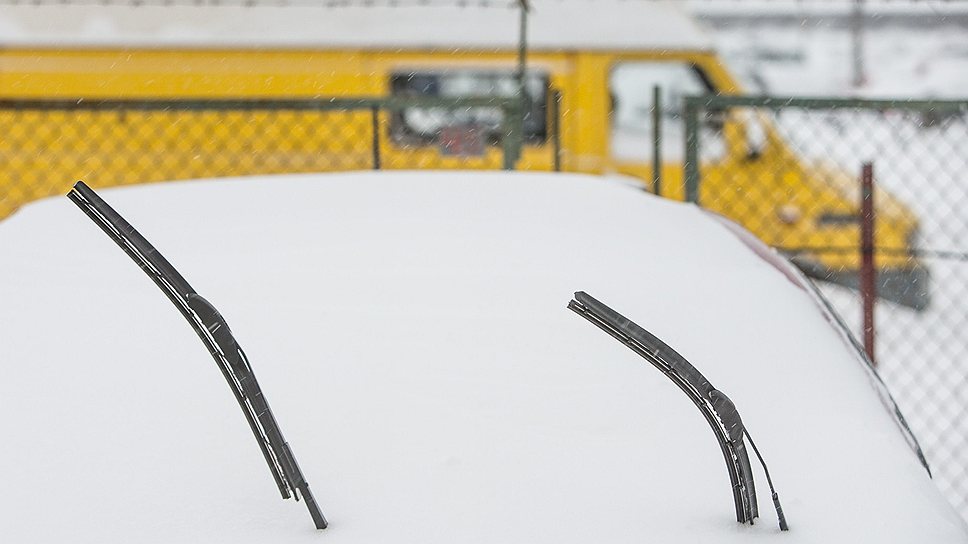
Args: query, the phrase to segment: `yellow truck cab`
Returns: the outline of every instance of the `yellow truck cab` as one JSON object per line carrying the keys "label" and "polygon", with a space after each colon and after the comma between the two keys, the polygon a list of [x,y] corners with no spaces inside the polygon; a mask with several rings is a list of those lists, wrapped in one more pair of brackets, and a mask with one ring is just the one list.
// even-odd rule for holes
{"label": "yellow truck cab", "polygon": [[[516,3],[392,4],[359,2],[279,7],[256,3],[252,5],[8,5],[0,13],[0,99],[314,98],[376,96],[514,96],[519,30]],[[525,144],[518,169],[551,170],[549,96],[560,92],[561,168],[566,171],[636,176],[649,191],[652,187],[652,88],[658,85],[663,95],[662,196],[683,199],[683,126],[679,110],[682,96],[708,93],[737,94],[742,90],[716,54],[709,37],[673,2],[536,0],[528,17],[527,91],[531,101],[524,125]],[[729,114],[720,120],[719,139],[701,165],[700,202],[736,220],[769,243],[780,246],[852,247],[858,244],[857,222],[824,220],[857,216],[856,189],[846,190],[855,173],[818,172],[801,159],[767,119]],[[388,165],[400,168],[437,167],[470,168],[495,164],[444,155],[438,141],[449,122],[476,123],[488,131],[500,126],[500,113],[486,107],[464,112],[455,120],[414,108],[386,121]],[[68,162],[49,156],[34,163],[31,175],[11,174],[11,161],[23,161],[13,143],[0,143],[0,217],[27,200],[65,191],[75,179],[86,178],[96,186],[122,182],[98,177],[98,168],[111,158],[80,157]],[[905,249],[916,231],[917,220],[904,206],[883,195],[876,244]],[[858,257],[841,253],[815,256],[805,267],[848,276],[857,270]],[[116,149],[131,130],[120,125],[87,135],[87,150]],[[266,173],[273,170],[262,164],[238,162],[214,171],[193,171],[193,177]],[[904,275],[917,267],[905,259],[880,260],[882,273]],[[200,152],[217,153],[233,138],[230,130],[215,131]],[[150,159],[132,165],[141,181],[159,181]],[[58,140],[56,120],[35,138]],[[16,114],[2,111],[6,131],[15,131]],[[54,149],[40,141],[31,149]],[[145,153],[165,154],[165,149],[147,149]],[[302,131],[289,138],[313,138]],[[483,152],[492,156],[500,150],[495,146]],[[353,161],[344,161],[339,168],[353,168]]]}

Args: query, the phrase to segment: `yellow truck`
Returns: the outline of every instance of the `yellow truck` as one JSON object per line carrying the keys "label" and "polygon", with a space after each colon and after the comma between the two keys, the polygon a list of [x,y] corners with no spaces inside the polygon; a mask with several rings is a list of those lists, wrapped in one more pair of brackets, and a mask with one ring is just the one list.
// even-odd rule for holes
{"label": "yellow truck", "polygon": [[[399,3],[363,2],[333,5],[151,5],[9,5],[0,12],[0,102],[0,125],[6,137],[0,140],[0,218],[32,199],[65,192],[77,178],[96,186],[190,178],[311,170],[369,168],[365,141],[359,148],[333,144],[332,133],[312,130],[309,117],[295,130],[272,128],[272,113],[205,116],[194,112],[168,112],[167,118],[148,113],[40,112],[17,109],[18,100],[95,101],[101,99],[323,99],[331,97],[515,96],[520,17],[512,2]],[[533,0],[528,19],[527,91],[529,98],[523,129],[524,146],[518,169],[552,170],[550,97],[560,92],[560,160],[563,171],[631,175],[654,191],[650,114],[653,87],[662,89],[666,110],[661,166],[662,196],[683,199],[683,126],[677,111],[683,95],[742,92],[701,29],[672,2]],[[715,137],[700,166],[700,200],[703,206],[731,217],[774,246],[846,248],[858,246],[856,173],[811,167],[767,119],[731,111],[715,121]],[[414,108],[379,118],[385,167],[483,168],[499,165],[498,134],[487,134],[502,127],[501,112],[484,106],[454,114]],[[908,249],[917,232],[917,218],[901,203],[882,191],[878,196],[877,246]],[[805,270],[850,284],[860,262],[857,255],[839,251],[800,254]],[[281,154],[331,153],[342,158],[322,166],[310,160],[254,160],[237,141],[241,130],[258,139],[262,130]],[[474,156],[453,156],[439,142],[451,124],[479,126],[483,148]],[[893,255],[879,258],[880,278],[890,285],[927,279],[917,261]],[[916,308],[928,303],[922,291],[902,290],[894,297],[885,289],[881,293]],[[188,160],[180,170],[159,168],[179,152],[213,160]],[[188,137],[196,142],[178,151]],[[363,117],[346,122],[367,123]]]}

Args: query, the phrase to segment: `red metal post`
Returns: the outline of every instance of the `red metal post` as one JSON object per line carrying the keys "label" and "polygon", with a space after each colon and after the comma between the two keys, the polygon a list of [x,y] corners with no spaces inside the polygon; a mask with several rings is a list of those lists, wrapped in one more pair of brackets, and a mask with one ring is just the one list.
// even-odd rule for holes
{"label": "red metal post", "polygon": [[874,311],[876,296],[876,278],[874,233],[875,219],[872,163],[865,163],[862,168],[861,185],[861,234],[860,247],[861,253],[860,286],[863,304],[863,342],[865,351],[872,364],[876,365],[875,354],[875,336]]}

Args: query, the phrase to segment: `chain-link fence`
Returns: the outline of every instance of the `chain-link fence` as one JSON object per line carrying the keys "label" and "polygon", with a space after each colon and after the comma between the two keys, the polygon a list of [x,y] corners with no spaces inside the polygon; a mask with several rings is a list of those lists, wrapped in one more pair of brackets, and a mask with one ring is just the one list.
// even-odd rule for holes
{"label": "chain-link fence", "polygon": [[[80,178],[96,187],[159,181],[261,174],[377,169],[510,169],[516,164],[525,141],[520,122],[520,105],[515,98],[486,97],[391,97],[387,98],[299,99],[88,100],[0,100],[0,220],[31,200],[65,192]],[[546,145],[528,155],[525,166],[554,168],[557,163],[557,100],[553,100]]]}
{"label": "chain-link fence", "polygon": [[819,284],[861,339],[862,300],[856,290],[860,263],[860,180],[862,163],[873,163],[875,220],[874,239],[878,302],[875,314],[876,362],[924,448],[939,486],[960,512],[968,519],[968,333],[968,217],[968,101],[927,102],[718,96],[688,98],[685,103],[686,141],[685,193],[688,198],[741,222],[765,241],[790,255],[810,276],[824,281]]}

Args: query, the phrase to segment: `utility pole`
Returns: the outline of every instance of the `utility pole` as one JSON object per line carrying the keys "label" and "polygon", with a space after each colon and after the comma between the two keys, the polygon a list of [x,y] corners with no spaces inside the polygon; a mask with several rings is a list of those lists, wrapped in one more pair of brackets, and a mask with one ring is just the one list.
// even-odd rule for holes
{"label": "utility pole", "polygon": [[518,99],[517,114],[511,122],[513,133],[516,138],[513,162],[515,165],[521,157],[524,143],[524,118],[529,112],[526,80],[527,74],[527,22],[529,7],[528,0],[518,0],[519,6],[519,36],[518,63],[516,77]]}
{"label": "utility pole", "polygon": [[860,88],[866,84],[866,78],[863,59],[864,55],[864,42],[863,31],[864,19],[863,0],[854,0],[850,23],[850,27],[852,42],[852,74],[851,83],[853,88]]}

